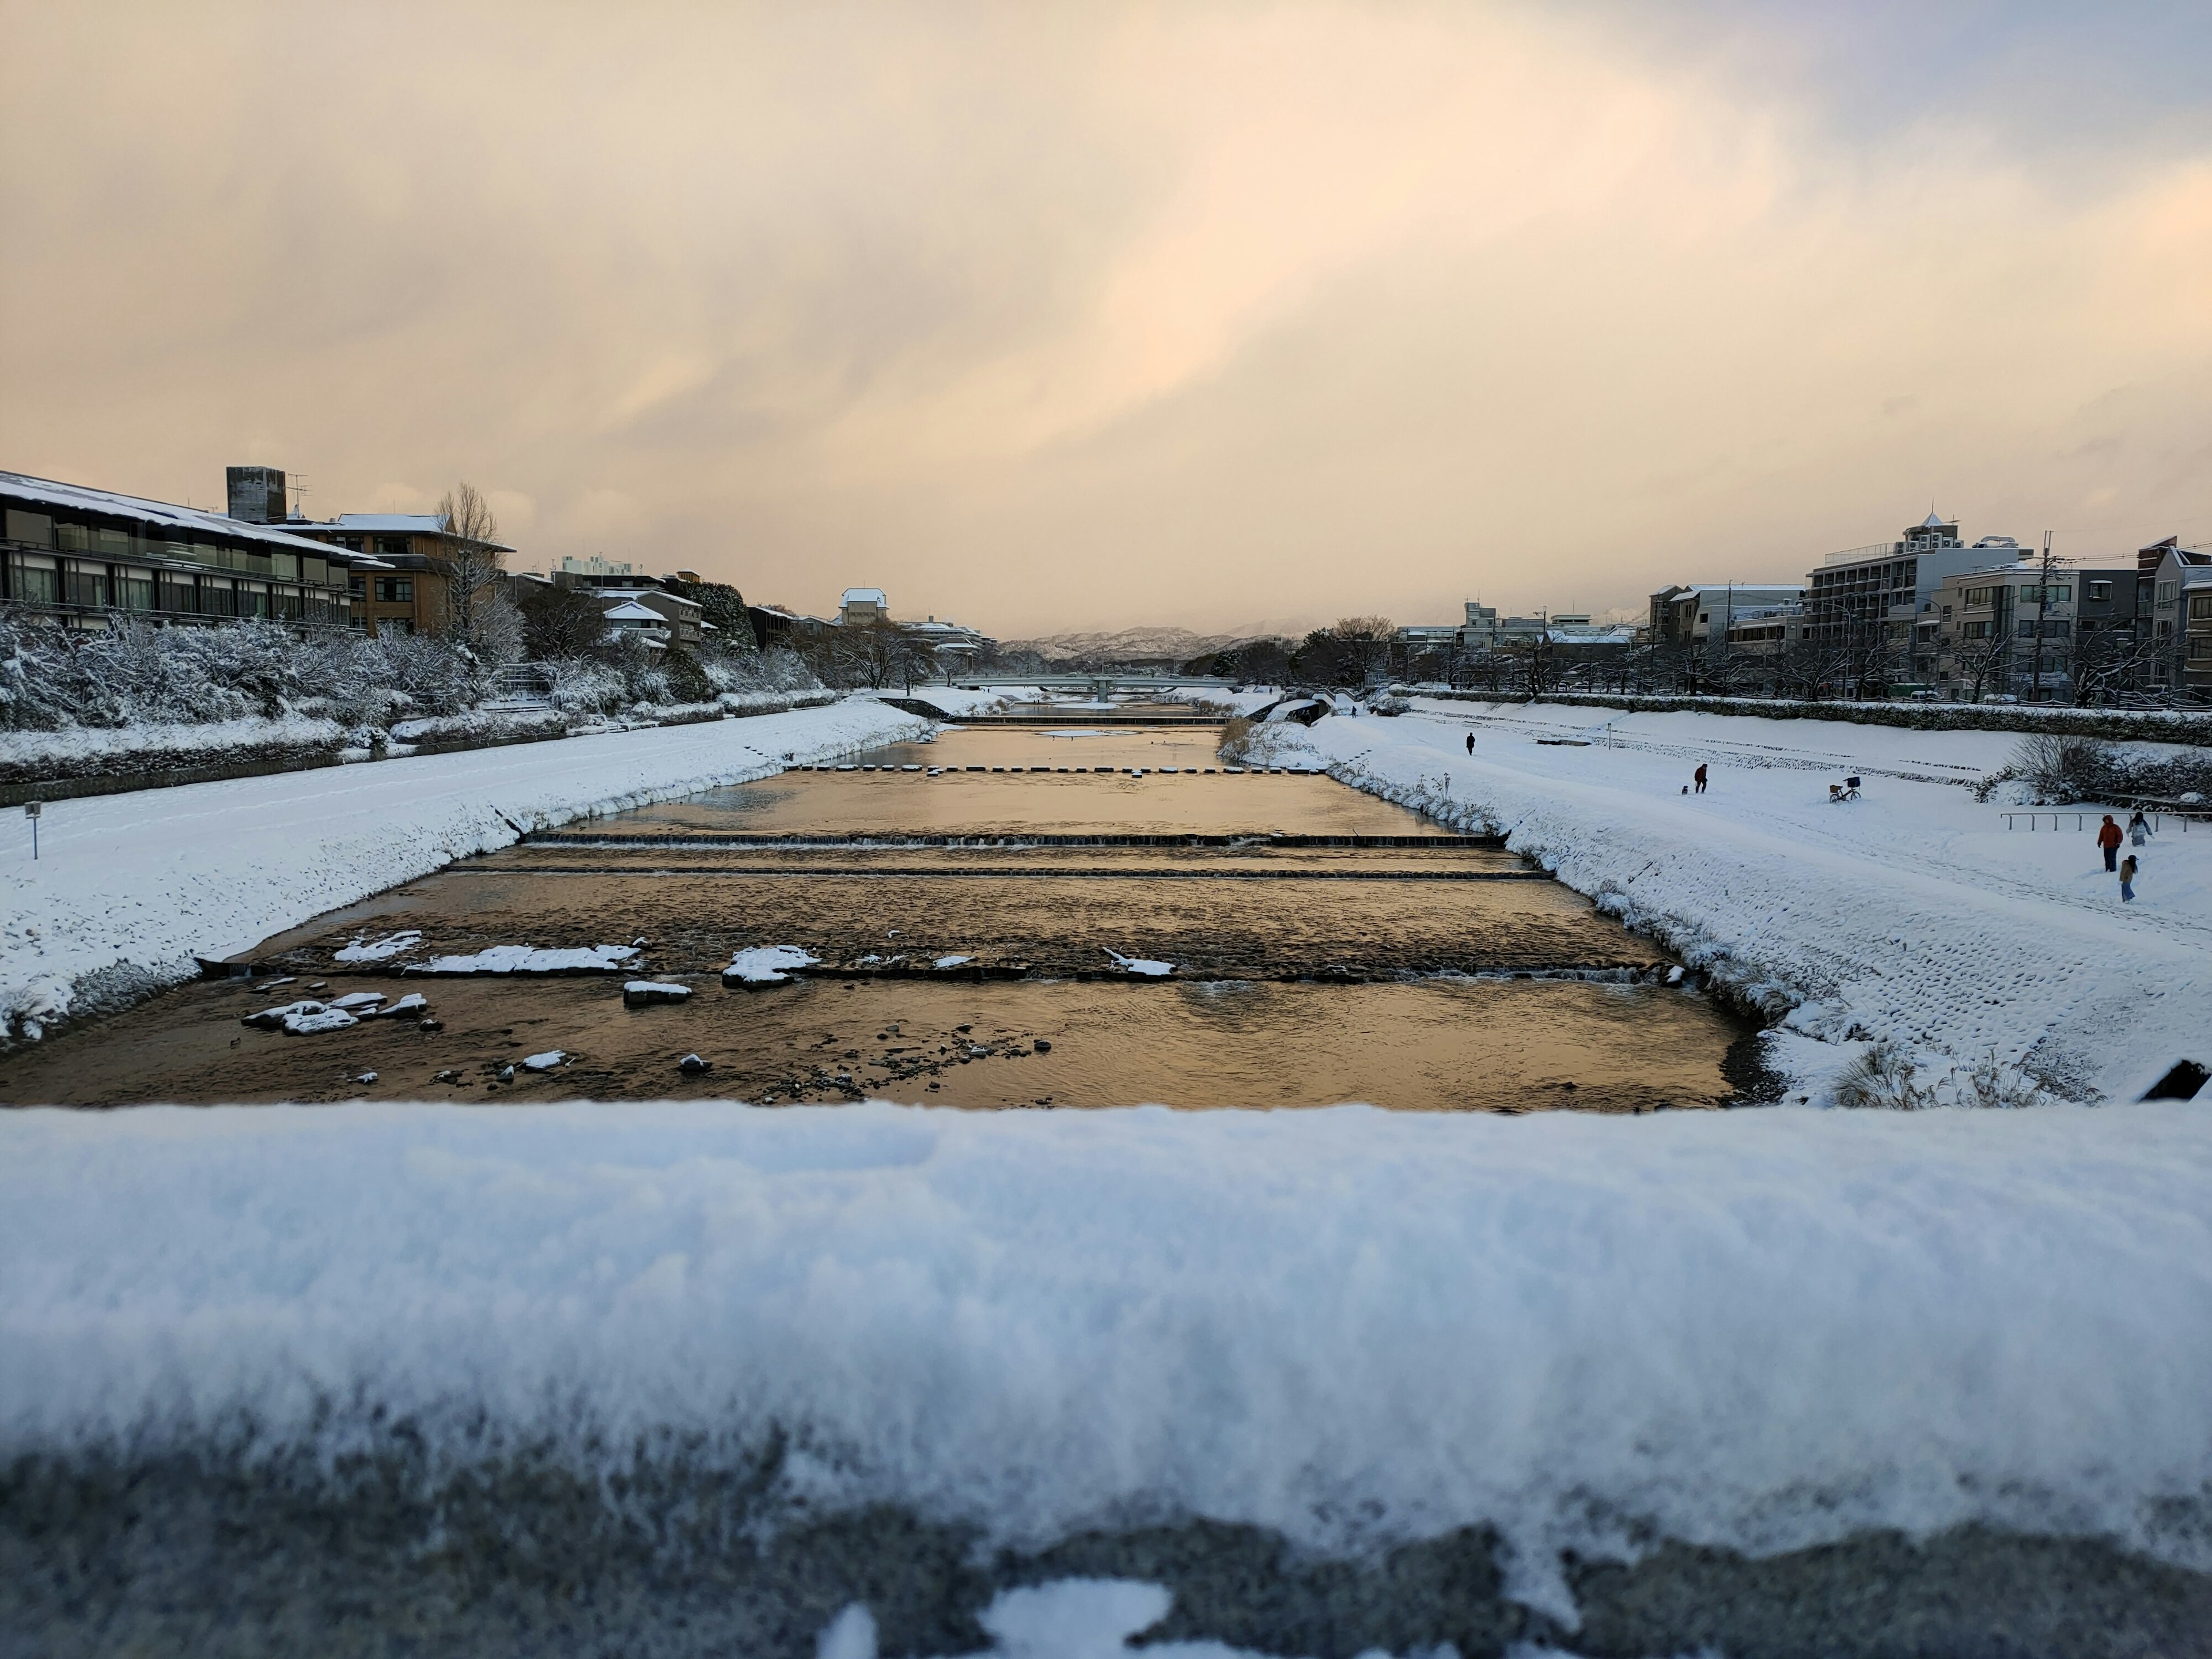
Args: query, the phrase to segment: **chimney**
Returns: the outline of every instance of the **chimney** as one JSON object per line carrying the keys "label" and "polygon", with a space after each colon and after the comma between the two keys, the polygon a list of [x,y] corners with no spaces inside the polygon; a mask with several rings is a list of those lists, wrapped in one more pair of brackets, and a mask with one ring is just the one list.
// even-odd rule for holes
{"label": "chimney", "polygon": [[257,524],[282,524],[287,518],[286,476],[283,470],[262,466],[230,466],[226,469],[228,517],[240,521]]}

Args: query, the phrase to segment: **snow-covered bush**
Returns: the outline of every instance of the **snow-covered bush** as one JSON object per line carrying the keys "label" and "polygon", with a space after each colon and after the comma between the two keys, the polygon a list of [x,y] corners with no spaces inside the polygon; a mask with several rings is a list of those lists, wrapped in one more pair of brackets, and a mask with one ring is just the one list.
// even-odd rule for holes
{"label": "snow-covered bush", "polygon": [[470,707],[478,699],[485,667],[452,643],[428,636],[394,635],[375,640],[331,631],[302,634],[277,623],[251,619],[215,626],[161,626],[139,617],[119,617],[100,633],[76,633],[12,615],[0,615],[0,728],[30,730],[117,727],[137,724],[191,725],[297,714],[377,727],[404,714],[447,714]]}
{"label": "snow-covered bush", "polygon": [[822,683],[793,652],[781,646],[761,653],[736,650],[709,650],[700,653],[699,662],[714,692],[794,691],[823,690]]}
{"label": "snow-covered bush", "polygon": [[1975,798],[1986,802],[2008,783],[2021,785],[2023,799],[2045,802],[2175,800],[2212,794],[2212,750],[2148,751],[2090,738],[2036,734],[2022,739],[2006,766],[1974,786]]}
{"label": "snow-covered bush", "polygon": [[2010,767],[2015,776],[2028,782],[2051,800],[2071,801],[2089,799],[2098,793],[2099,783],[2110,773],[2109,744],[2094,738],[2050,733],[2034,733],[2021,738],[2015,746]]}

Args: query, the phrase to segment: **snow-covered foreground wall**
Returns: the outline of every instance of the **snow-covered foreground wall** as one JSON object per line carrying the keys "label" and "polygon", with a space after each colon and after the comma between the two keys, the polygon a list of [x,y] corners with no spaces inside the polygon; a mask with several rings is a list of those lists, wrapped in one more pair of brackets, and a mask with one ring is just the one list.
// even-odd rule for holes
{"label": "snow-covered foreground wall", "polygon": [[[1920,732],[1808,720],[1769,720],[1692,714],[1623,714],[1579,707],[1421,703],[1402,718],[1334,719],[1270,732],[1285,757],[1320,757],[1337,777],[1464,828],[1504,830],[1510,846],[1772,1012],[1790,1012],[1772,1045],[1776,1064],[1816,1103],[1864,1041],[1887,1041],[1921,1062],[1923,1078],[1956,1090],[1965,1070],[1992,1055],[2068,1098],[2134,1099],[2183,1058],[2212,1066],[2212,833],[2173,823],[2139,854],[2138,899],[2124,905],[2094,844],[2094,811],[2081,830],[2007,830],[2002,805],[1976,803],[1966,784],[2001,767],[2019,739],[2010,733]],[[1864,780],[1861,800],[1832,805],[1826,785],[1855,773]],[[1705,793],[1684,792],[1701,761],[1710,769]]]}
{"label": "snow-covered foreground wall", "polygon": [[2040,1533],[2099,1534],[2197,1571],[2212,1567],[2203,1517],[2212,1474],[2212,1114],[2180,1103],[2003,1114],[1389,1115],[1359,1107],[1301,1112],[975,1114],[881,1106],[773,1109],[688,1104],[491,1109],[420,1106],[14,1113],[0,1118],[0,1458],[125,1447],[139,1460],[255,1425],[261,1449],[366,1449],[407,1416],[453,1462],[540,1438],[587,1470],[647,1443],[733,1462],[779,1431],[796,1449],[782,1476],[811,1516],[882,1500],[1032,1547],[1089,1525],[1195,1516],[1256,1523],[1332,1551],[1490,1522],[1504,1533],[1524,1596],[1559,1607],[1553,1551],[1623,1552],[1640,1523],[1660,1537],[1767,1553],[1887,1526],[1921,1534],[1974,1520]]}
{"label": "snow-covered foreground wall", "polygon": [[9,834],[0,859],[0,1040],[38,1036],[49,1022],[190,976],[194,956],[225,957],[325,911],[519,838],[517,832],[695,793],[927,730],[927,722],[870,700],[849,699],[830,707],[749,718],[54,803],[41,821],[39,860],[33,861],[27,824]]}

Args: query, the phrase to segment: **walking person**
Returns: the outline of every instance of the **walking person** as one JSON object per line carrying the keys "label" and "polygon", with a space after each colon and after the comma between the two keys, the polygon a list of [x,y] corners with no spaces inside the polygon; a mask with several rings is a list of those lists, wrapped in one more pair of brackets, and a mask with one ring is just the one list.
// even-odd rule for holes
{"label": "walking person", "polygon": [[2144,847],[2152,832],[2142,809],[2139,807],[2134,811],[2127,826],[2128,836],[2133,846],[2138,848]]}
{"label": "walking person", "polygon": [[2106,871],[2113,872],[2118,868],[2118,853],[2123,841],[2123,832],[2111,814],[2106,814],[2097,834],[2096,843],[2103,851]]}
{"label": "walking person", "polygon": [[2138,869],[2136,858],[2132,854],[2119,863],[2118,871],[2121,896],[2124,902],[2132,902],[2135,896],[2131,884]]}
{"label": "walking person", "polygon": [[1466,735],[1465,744],[1467,752],[1471,757],[1475,747],[1475,738],[1471,731]]}
{"label": "walking person", "polygon": [[1708,780],[1708,769],[1705,763],[1701,763],[1693,774],[1696,793],[1701,794],[1705,792]]}

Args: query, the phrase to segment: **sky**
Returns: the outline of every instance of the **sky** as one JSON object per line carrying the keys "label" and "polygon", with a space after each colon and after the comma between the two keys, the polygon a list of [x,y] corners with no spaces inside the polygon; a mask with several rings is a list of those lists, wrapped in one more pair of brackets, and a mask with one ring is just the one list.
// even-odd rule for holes
{"label": "sky", "polygon": [[275,465],[305,477],[307,512],[426,510],[459,478],[488,492],[524,568],[593,553],[737,583],[748,596],[823,613],[847,585],[884,587],[896,616],[953,617],[1005,638],[1143,624],[1291,631],[1351,613],[1449,622],[1470,598],[1505,609],[1635,612],[1669,581],[1799,580],[1829,551],[1891,538],[1928,512],[2100,560],[2166,535],[2212,540],[2212,6],[1897,4],[125,4],[0,3],[0,469],[217,506],[226,464]]}

